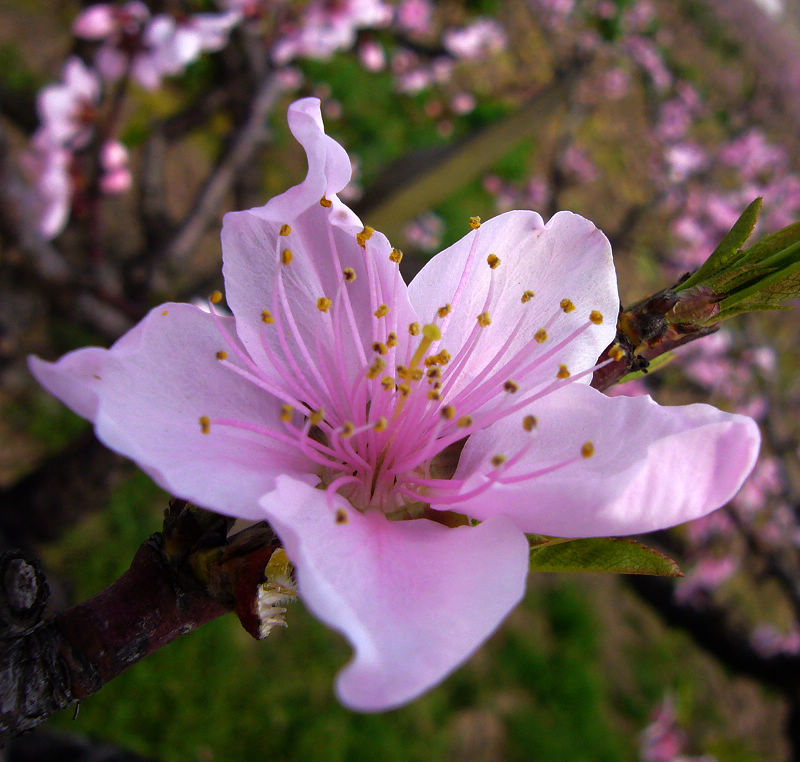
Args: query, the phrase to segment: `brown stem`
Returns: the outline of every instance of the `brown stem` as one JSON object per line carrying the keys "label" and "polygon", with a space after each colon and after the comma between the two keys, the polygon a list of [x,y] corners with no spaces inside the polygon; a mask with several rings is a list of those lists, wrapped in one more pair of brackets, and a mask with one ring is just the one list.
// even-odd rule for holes
{"label": "brown stem", "polygon": [[144,657],[172,641],[231,610],[235,609],[246,629],[258,638],[269,634],[259,619],[258,597],[267,564],[278,543],[266,525],[256,525],[228,539],[231,520],[195,508],[182,501],[173,501],[166,516],[163,532],[155,534],[140,546],[127,572],[103,592],[46,620],[41,619],[49,591],[39,563],[18,550],[0,556],[0,697],[0,746],[13,736],[37,726],[55,712],[85,698]]}

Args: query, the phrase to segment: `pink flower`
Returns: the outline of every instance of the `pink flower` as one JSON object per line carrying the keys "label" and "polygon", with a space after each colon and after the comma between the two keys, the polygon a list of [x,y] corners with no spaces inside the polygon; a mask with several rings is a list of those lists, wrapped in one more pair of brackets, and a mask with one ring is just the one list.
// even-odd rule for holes
{"label": "pink flower", "polygon": [[464,27],[448,29],[443,33],[442,40],[445,49],[456,58],[470,59],[492,54],[502,50],[506,43],[506,36],[502,27],[493,19],[481,18]]}
{"label": "pink flower", "polygon": [[358,51],[359,59],[362,65],[366,69],[373,72],[383,70],[386,65],[386,55],[382,46],[374,40],[369,39],[360,44]]}
{"label": "pink flower", "polygon": [[328,59],[337,50],[350,48],[355,43],[357,30],[361,28],[374,28],[387,26],[391,21],[393,12],[391,6],[379,0],[345,0],[333,3],[317,0],[308,5],[303,11],[301,22],[288,24],[282,29],[280,38],[273,48],[272,53],[275,62],[282,65],[297,57],[307,57],[317,59]]}
{"label": "pink flower", "polygon": [[431,32],[433,7],[428,0],[403,0],[398,6],[396,12],[397,23],[400,27],[416,34],[426,34]]}
{"label": "pink flower", "polygon": [[313,613],[349,638],[356,652],[336,683],[341,701],[358,710],[382,711],[411,700],[455,670],[491,633],[524,594],[529,552],[526,531],[571,537],[639,533],[704,515],[733,497],[756,459],[760,438],[754,421],[703,405],[661,408],[648,397],[610,398],[588,386],[597,357],[614,337],[618,298],[610,247],[604,235],[579,215],[561,211],[546,223],[533,211],[513,211],[491,219],[433,258],[407,288],[399,275],[399,254],[382,234],[367,228],[335,195],[349,182],[350,162],[344,149],[324,132],[318,99],[303,99],[289,107],[289,127],[308,153],[306,180],[260,207],[226,215],[221,233],[229,318],[178,303],[160,305],[109,350],[92,347],[72,352],[53,364],[31,357],[30,367],[41,384],[94,424],[98,437],[108,446],[131,457],[165,489],[200,505],[234,516],[271,522],[297,569],[299,593]]}
{"label": "pink flower", "polygon": [[45,86],[38,95],[37,103],[41,124],[40,131],[46,132],[55,144],[64,145],[71,144],[71,148],[79,148],[87,144],[90,138],[95,119],[95,111],[100,93],[99,81],[94,71],[90,69],[78,58],[73,56],[66,61],[62,74],[62,82]]}
{"label": "pink flower", "polygon": [[450,101],[450,106],[453,113],[461,115],[471,112],[476,107],[476,100],[473,94],[468,92],[461,92],[455,94]]}
{"label": "pink flower", "polygon": [[111,140],[104,143],[101,150],[100,159],[103,170],[103,174],[100,179],[100,187],[103,192],[110,195],[122,193],[130,188],[132,181],[131,173],[129,167],[129,156],[126,147],[118,141]]}
{"label": "pink flower", "polygon": [[242,18],[242,12],[232,10],[222,13],[201,13],[185,16],[178,19],[168,14],[159,14],[151,18],[148,8],[139,2],[130,2],[119,7],[103,4],[92,6],[79,15],[73,25],[74,34],[88,39],[103,40],[103,44],[98,51],[96,61],[99,70],[105,78],[113,81],[128,73],[146,89],[156,89],[164,76],[179,74],[203,53],[219,50],[226,45],[230,31]]}
{"label": "pink flower", "polygon": [[35,221],[40,234],[46,239],[52,239],[62,231],[68,219],[72,197],[72,182],[70,177],[71,153],[53,140],[46,132],[39,130],[32,139],[29,148],[21,157],[21,165],[31,183],[25,204]]}
{"label": "pink flower", "polygon": [[73,23],[72,31],[76,36],[91,40],[101,40],[119,35],[132,36],[138,34],[142,26],[150,18],[150,12],[144,3],[135,0],[119,6],[111,4],[103,3],[90,6],[81,12]]}

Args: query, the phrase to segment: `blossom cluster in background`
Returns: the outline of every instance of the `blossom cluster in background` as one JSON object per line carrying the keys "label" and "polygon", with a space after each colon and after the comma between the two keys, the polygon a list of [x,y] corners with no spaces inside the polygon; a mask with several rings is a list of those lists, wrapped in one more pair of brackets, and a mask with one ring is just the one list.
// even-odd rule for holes
{"label": "blossom cluster in background", "polygon": [[[268,20],[280,19],[264,41],[278,80],[287,88],[298,88],[303,77],[291,64],[300,59],[328,60],[335,52],[357,48],[358,59],[368,72],[391,68],[399,92],[412,93],[449,82],[458,61],[480,58],[503,49],[506,38],[501,26],[490,18],[479,18],[465,25],[442,28],[436,21],[436,8],[427,0],[406,0],[396,5],[376,0],[350,0],[334,3],[317,0],[304,7],[281,0],[222,0],[220,13],[152,13],[142,1],[134,0],[123,4],[102,3],[86,7],[72,23],[74,37],[91,44],[92,52],[88,61],[73,55],[64,66],[61,83],[47,85],[39,95],[40,128],[32,138],[24,163],[32,185],[26,206],[43,238],[52,239],[64,229],[78,194],[90,195],[94,185],[103,194],[117,194],[131,186],[127,149],[112,136],[120,132],[118,103],[128,78],[149,92],[164,87],[166,78],[179,76],[203,54],[221,51],[229,44],[231,34],[238,29],[250,37],[259,37]],[[449,96],[450,112],[456,116],[474,109],[475,99],[471,92],[457,90]],[[390,53],[373,35],[361,33],[365,30],[379,31],[391,27],[398,37]],[[425,57],[414,51],[414,44],[430,44],[441,38],[441,51]]]}
{"label": "blossom cluster in background", "polygon": [[650,724],[642,732],[640,740],[640,762],[717,762],[717,758],[711,755],[691,756],[686,754],[687,738],[680,725],[674,699],[670,696],[666,696],[658,707],[654,710]]}

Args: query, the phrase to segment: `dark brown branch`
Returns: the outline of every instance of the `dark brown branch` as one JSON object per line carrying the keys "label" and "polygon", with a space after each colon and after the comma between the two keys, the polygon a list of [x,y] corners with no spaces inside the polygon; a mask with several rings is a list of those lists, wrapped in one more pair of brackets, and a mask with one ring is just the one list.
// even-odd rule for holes
{"label": "dark brown branch", "polygon": [[257,638],[268,634],[259,619],[258,596],[267,563],[278,544],[275,536],[265,524],[256,525],[229,539],[227,534],[233,520],[195,508],[182,501],[173,501],[166,515],[163,532],[157,533],[140,546],[128,571],[103,592],[46,620],[41,617],[50,591],[38,563],[17,550],[0,557],[0,696],[4,696],[0,712],[0,741],[3,745],[14,735],[37,726],[53,713],[99,690],[107,682],[160,647],[233,609],[247,630]]}

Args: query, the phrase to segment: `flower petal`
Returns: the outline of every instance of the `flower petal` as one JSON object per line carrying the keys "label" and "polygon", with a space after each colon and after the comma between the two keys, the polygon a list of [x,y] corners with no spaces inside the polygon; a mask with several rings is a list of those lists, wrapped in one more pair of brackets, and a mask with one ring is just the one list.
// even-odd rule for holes
{"label": "flower petal", "polygon": [[[707,405],[697,404],[675,407],[658,406],[649,396],[610,398],[588,386],[573,384],[532,405],[526,412],[537,416],[538,424],[534,433],[526,433],[518,420],[504,420],[470,437],[462,453],[455,478],[467,478],[466,491],[480,484],[492,467],[486,461],[497,452],[512,458],[531,436],[534,444],[522,459],[508,470],[508,476],[531,473],[572,459],[571,464],[514,484],[496,484],[483,494],[460,505],[459,510],[481,519],[500,514],[510,517],[523,531],[566,537],[583,537],[633,534],[661,529],[702,516],[731,500],[755,464],[761,440],[756,423],[750,418],[723,412]],[[593,444],[593,455],[581,458],[581,448],[587,440]]]}
{"label": "flower petal", "polygon": [[[72,352],[53,364],[31,357],[29,366],[39,382],[76,412],[94,421],[98,438],[111,448],[135,460],[159,485],[174,494],[205,507],[242,518],[264,519],[257,499],[273,488],[276,475],[286,473],[315,482],[314,467],[297,449],[269,440],[265,435],[213,423],[214,419],[234,419],[281,432],[280,401],[233,372],[214,356],[223,348],[236,360],[208,314],[187,304],[166,304],[152,310],[146,318],[108,350],[92,347]],[[212,419],[208,434],[201,433],[200,416]],[[233,332],[232,318],[221,318],[227,331]]]}
{"label": "flower petal", "polygon": [[357,216],[336,198],[336,194],[346,186],[351,176],[351,164],[345,149],[336,141],[325,133],[321,115],[319,98],[303,98],[291,104],[288,111],[288,119],[290,130],[306,152],[308,164],[308,174],[302,182],[270,200],[266,205],[249,210],[255,215],[280,224],[289,222],[307,209],[317,204],[324,195],[334,204],[333,211],[341,219],[351,224],[360,224]]}
{"label": "flower petal", "polygon": [[[278,341],[274,331],[264,331],[260,316],[265,309],[277,313],[276,276],[281,269],[287,299],[281,302],[295,314],[301,336],[311,353],[317,353],[316,344],[333,351],[335,357],[330,358],[332,367],[337,367],[339,357],[363,374],[366,356],[362,347],[370,347],[376,341],[384,341],[389,330],[406,337],[408,324],[417,320],[396,264],[387,259],[392,249],[384,235],[373,231],[362,248],[355,238],[364,229],[357,216],[334,195],[348,183],[351,171],[348,155],[338,143],[324,133],[318,98],[305,98],[290,105],[288,118],[292,132],[307,152],[309,171],[303,182],[268,202],[265,206],[224,216],[222,239],[227,301],[237,319],[237,333],[256,361],[265,369],[274,365],[263,345],[266,340],[274,349]],[[352,267],[357,278],[346,286],[355,319],[334,318],[335,324],[320,316],[316,305],[320,296],[334,300],[342,287],[343,269]],[[289,341],[303,377],[317,378],[321,373],[306,360],[297,340]],[[374,312],[381,303],[389,305],[391,317],[380,326],[375,323]],[[292,252],[292,265],[282,268],[279,259],[284,248]],[[321,206],[320,201],[324,195],[331,205]],[[341,341],[355,346],[342,348]],[[292,231],[280,236],[281,229]],[[368,277],[367,266],[375,277]],[[398,345],[398,354],[405,347]]]}
{"label": "flower petal", "polygon": [[[603,317],[602,325],[590,325],[536,370],[537,381],[554,379],[560,364],[565,364],[572,373],[592,367],[605,347],[613,340],[619,303],[610,246],[605,236],[588,220],[569,212],[559,212],[544,225],[540,216],[532,211],[512,211],[492,218],[429,261],[409,285],[411,303],[425,320],[433,319],[439,307],[451,302],[454,310],[446,319],[441,345],[454,356],[474,330],[477,317],[487,309],[492,323],[484,327],[454,390],[469,386],[511,336],[505,355],[508,359],[523,351],[533,359],[588,323],[591,311],[598,311]],[[540,328],[546,328],[548,337],[545,343],[537,344],[532,338]],[[500,265],[493,271],[486,262],[491,253],[500,258]],[[574,309],[566,313],[559,305],[564,298],[572,301]],[[527,289],[536,295],[525,303],[520,300]],[[486,304],[492,277],[494,282],[490,304]]]}
{"label": "flower petal", "polygon": [[[325,379],[325,368],[337,370],[343,365],[346,376],[333,384],[344,388],[352,386],[374,358],[373,342],[385,342],[389,331],[397,334],[397,355],[405,358],[409,324],[417,320],[397,264],[390,260],[391,246],[384,235],[374,231],[363,247],[356,241],[362,227],[332,223],[333,210],[319,206],[318,199],[314,206],[290,221],[292,232],[282,237],[279,223],[269,221],[251,211],[226,214],[223,225],[222,241],[227,302],[235,315],[238,336],[261,367],[281,376],[269,354],[284,361],[291,372],[292,362],[299,369],[292,372],[319,388],[332,386]],[[329,310],[321,313],[316,303],[322,296],[333,300]],[[292,252],[291,263],[281,265],[281,253],[285,248]],[[378,320],[374,313],[382,303],[388,306],[388,314]],[[276,323],[264,325],[261,314],[266,308]],[[290,311],[297,328],[297,336],[289,327],[286,314]],[[291,361],[281,346],[281,333],[290,347]],[[350,269],[356,278],[351,282],[344,281],[344,269]],[[276,278],[281,278],[285,299],[278,294]]]}
{"label": "flower petal", "polygon": [[300,595],[311,610],[326,623],[344,633],[355,648],[354,658],[339,675],[337,688],[341,701],[356,710],[381,711],[404,704],[444,678],[482,643],[523,596],[528,563],[528,540],[502,516],[475,527],[448,528],[427,520],[392,522],[376,511],[361,515],[337,495],[334,506],[346,512],[347,522],[337,523],[326,503],[326,494],[288,477],[278,477],[277,490],[260,501],[298,570]]}

